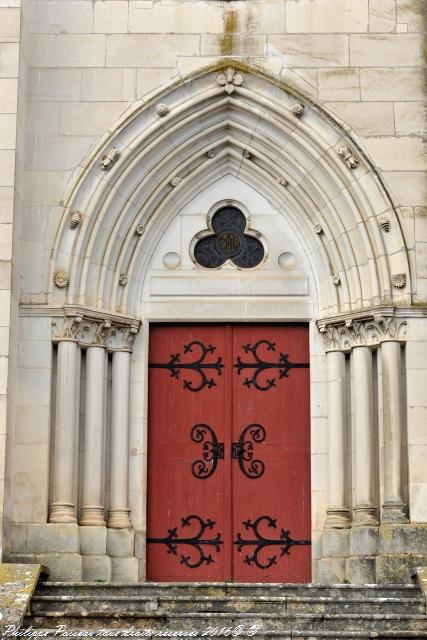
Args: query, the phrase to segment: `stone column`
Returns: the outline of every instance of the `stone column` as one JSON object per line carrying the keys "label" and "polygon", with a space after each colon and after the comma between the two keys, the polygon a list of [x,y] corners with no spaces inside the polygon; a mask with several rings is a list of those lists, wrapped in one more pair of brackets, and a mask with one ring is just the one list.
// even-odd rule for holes
{"label": "stone column", "polygon": [[402,462],[403,430],[402,412],[403,400],[401,373],[401,346],[399,341],[386,341],[381,343],[382,367],[383,419],[384,457],[384,497],[382,517],[383,522],[407,522],[406,511],[403,495]]}
{"label": "stone column", "polygon": [[347,501],[347,476],[348,472],[346,455],[347,449],[346,424],[347,417],[346,404],[346,371],[345,354],[340,351],[329,351],[327,355],[328,377],[328,471],[329,484],[326,528],[348,528],[350,524],[350,516]]}
{"label": "stone column", "polygon": [[104,510],[102,503],[103,469],[102,465],[103,447],[103,434],[105,419],[104,386],[105,364],[105,346],[89,345],[86,352],[86,386],[84,440],[83,475],[83,481],[82,502],[80,524],[88,526],[100,526],[105,525]]}
{"label": "stone column", "polygon": [[370,348],[366,346],[355,346],[351,353],[352,365],[353,389],[354,398],[353,405],[353,432],[355,463],[355,489],[354,526],[370,526],[377,525],[374,485],[375,455],[374,450],[373,390],[372,369],[372,353]]}
{"label": "stone column", "polygon": [[75,413],[76,395],[75,388],[76,380],[77,344],[75,340],[69,339],[61,339],[58,344],[56,391],[55,434],[53,464],[53,500],[51,506],[49,522],[56,523],[76,523],[75,505],[73,500],[74,472]]}
{"label": "stone column", "polygon": [[115,351],[113,355],[112,374],[112,398],[111,421],[111,449],[110,472],[110,492],[108,526],[116,529],[128,528],[132,526],[129,516],[130,510],[128,506],[128,487],[129,423],[130,381],[130,351]]}

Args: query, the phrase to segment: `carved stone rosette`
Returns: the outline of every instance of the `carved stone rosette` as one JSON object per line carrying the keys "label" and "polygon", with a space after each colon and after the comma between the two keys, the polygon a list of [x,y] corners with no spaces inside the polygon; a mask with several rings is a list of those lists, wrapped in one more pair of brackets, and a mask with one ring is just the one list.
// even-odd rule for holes
{"label": "carved stone rosette", "polygon": [[392,315],[378,313],[369,316],[358,318],[351,318],[343,320],[323,321],[318,322],[318,329],[324,341],[326,351],[350,351],[357,346],[363,346],[374,347],[385,341],[405,341],[407,322]]}
{"label": "carved stone rosette", "polygon": [[100,346],[104,347],[109,351],[132,351],[134,340],[139,331],[140,323],[136,321],[130,324],[125,324],[120,322],[113,318],[94,318],[86,315],[82,312],[60,318],[56,318],[53,323],[52,341],[56,342],[67,340],[75,341],[83,348],[91,346]]}

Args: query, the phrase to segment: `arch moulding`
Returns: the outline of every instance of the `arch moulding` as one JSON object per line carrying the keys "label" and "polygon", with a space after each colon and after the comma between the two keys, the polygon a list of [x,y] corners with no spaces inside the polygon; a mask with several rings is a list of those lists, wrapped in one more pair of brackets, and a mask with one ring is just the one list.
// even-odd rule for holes
{"label": "arch moulding", "polygon": [[331,117],[314,104],[288,87],[256,70],[232,61],[229,66],[218,65],[186,78],[133,105],[98,142],[74,173],[64,200],[64,213],[56,237],[47,287],[50,305],[56,308],[69,305],[137,318],[140,314],[140,301],[149,262],[160,239],[178,212],[195,197],[225,176],[231,175],[260,192],[284,217],[297,237],[309,264],[312,280],[313,315],[318,319],[364,312],[372,308],[410,305],[410,274],[403,236],[390,198],[366,154]]}

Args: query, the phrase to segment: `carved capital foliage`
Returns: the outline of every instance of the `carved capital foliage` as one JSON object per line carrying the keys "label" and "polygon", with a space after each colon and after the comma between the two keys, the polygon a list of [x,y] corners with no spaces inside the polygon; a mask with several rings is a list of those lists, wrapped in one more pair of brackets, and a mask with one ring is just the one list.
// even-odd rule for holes
{"label": "carved capital foliage", "polygon": [[349,351],[355,347],[360,346],[365,346],[374,347],[385,341],[405,341],[407,321],[392,316],[384,315],[379,313],[369,317],[349,319],[318,324],[319,331],[324,341],[326,351]]}
{"label": "carved capital foliage", "polygon": [[86,319],[84,318],[81,324],[81,329],[78,334],[79,344],[90,346],[106,346],[106,343],[108,335],[108,331],[111,327],[111,322],[108,320],[98,320]]}
{"label": "carved capital foliage", "polygon": [[113,325],[109,332],[106,345],[108,349],[112,351],[122,350],[132,351],[134,341],[139,330],[137,326],[118,327]]}
{"label": "carved capital foliage", "polygon": [[96,318],[77,313],[77,314],[54,319],[53,324],[53,331],[52,338],[55,343],[62,340],[74,340],[82,347],[97,346],[104,347],[109,351],[132,351],[134,340],[139,331],[139,322],[135,321],[135,324],[125,324],[110,318]]}

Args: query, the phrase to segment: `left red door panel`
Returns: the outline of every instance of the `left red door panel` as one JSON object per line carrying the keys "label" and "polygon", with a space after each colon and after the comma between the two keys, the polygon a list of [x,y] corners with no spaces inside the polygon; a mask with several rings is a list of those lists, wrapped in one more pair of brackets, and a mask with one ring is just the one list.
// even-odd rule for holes
{"label": "left red door panel", "polygon": [[225,580],[232,578],[231,559],[232,554],[230,456],[224,456],[224,443],[231,440],[231,387],[224,371],[224,364],[231,361],[231,327],[211,325],[157,325],[150,330],[149,371],[149,388],[148,483],[149,491],[147,509],[147,578],[153,581],[216,581],[220,575]]}

